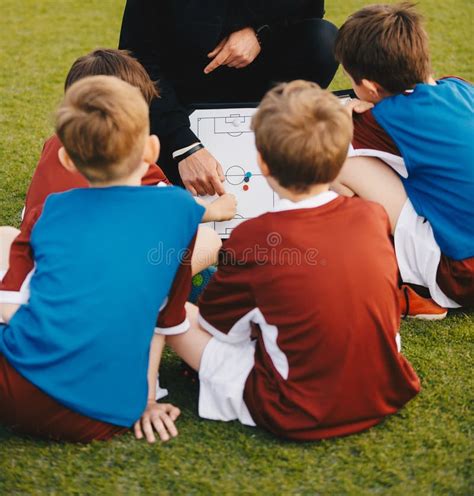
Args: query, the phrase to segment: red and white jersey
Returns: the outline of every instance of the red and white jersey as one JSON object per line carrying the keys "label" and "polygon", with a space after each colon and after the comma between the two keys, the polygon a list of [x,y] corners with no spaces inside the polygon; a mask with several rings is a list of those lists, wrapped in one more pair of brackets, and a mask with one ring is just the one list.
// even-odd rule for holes
{"label": "red and white jersey", "polygon": [[[49,195],[77,188],[87,188],[89,185],[86,179],[79,173],[66,170],[59,161],[58,153],[62,145],[58,137],[54,135],[46,141],[40,159],[36,168],[26,196],[25,210],[19,236],[15,240],[12,245],[9,260],[9,269],[0,282],[0,303],[25,303],[28,299],[28,274],[32,273],[34,265],[31,249],[29,244],[31,231],[36,221],[40,216],[44,202]],[[151,164],[142,181],[142,185],[156,185],[161,183],[170,184],[163,172],[157,165]]]}
{"label": "red and white jersey", "polygon": [[[376,120],[371,109],[361,114],[354,114],[353,120],[354,126],[354,136],[349,153],[349,157],[373,157],[382,160],[403,178],[408,178],[408,173],[404,158],[393,140],[387,132]],[[474,257],[461,260],[454,260],[442,253],[436,276],[437,283],[446,296],[454,300],[462,306],[470,307],[473,303],[474,293],[473,283],[474,271]]]}
{"label": "red and white jersey", "polygon": [[221,251],[219,267],[199,303],[201,325],[217,339],[234,344],[256,336],[255,365],[246,381],[244,400],[256,424],[280,436],[296,440],[311,440],[351,434],[375,425],[388,415],[394,413],[418,393],[421,385],[410,364],[399,352],[397,344],[400,315],[397,293],[397,266],[389,235],[389,223],[382,206],[361,200],[338,197],[335,193],[328,192],[296,204],[283,199],[275,211],[245,222],[236,229]]}
{"label": "red and white jersey", "polygon": [[371,110],[369,110],[361,114],[354,113],[353,117],[354,131],[354,135],[351,148],[350,147],[349,156],[367,156],[379,158],[393,168],[401,177],[407,177],[408,173],[401,153],[392,139],[376,120]]}

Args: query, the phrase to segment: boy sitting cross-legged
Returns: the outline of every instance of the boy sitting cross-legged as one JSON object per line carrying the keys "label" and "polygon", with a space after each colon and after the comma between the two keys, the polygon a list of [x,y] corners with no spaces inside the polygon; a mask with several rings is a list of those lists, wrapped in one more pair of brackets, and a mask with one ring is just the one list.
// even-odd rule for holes
{"label": "boy sitting cross-legged", "polygon": [[312,83],[297,81],[280,85],[266,95],[253,121],[261,171],[270,185],[281,198],[274,211],[243,223],[234,231],[222,250],[217,272],[202,296],[198,308],[188,304],[189,331],[167,337],[167,343],[200,374],[199,414],[203,418],[226,421],[237,419],[247,425],[258,425],[281,437],[304,441],[351,434],[371,427],[398,410],[418,393],[420,385],[415,372],[399,351],[400,310],[397,295],[397,266],[389,236],[389,220],[381,206],[356,198],[346,198],[329,191],[329,185],[336,177],[345,159],[352,136],[351,117],[335,97]]}
{"label": "boy sitting cross-legged", "polygon": [[432,79],[427,35],[422,25],[421,18],[410,4],[368,6],[350,16],[340,30],[336,44],[336,55],[350,78],[354,89],[360,99],[373,104],[372,109],[360,114],[354,114],[354,136],[350,156],[333,186],[335,190],[347,195],[356,195],[382,204],[389,215],[398,264],[403,284],[399,293],[402,305],[402,313],[408,316],[429,319],[444,319],[448,308],[474,305],[474,86],[454,76],[437,80]]}
{"label": "boy sitting cross-legged", "polygon": [[20,306],[0,304],[0,312],[7,324],[0,324],[0,423],[20,432],[54,439],[85,442],[109,438],[134,426],[137,437],[154,441],[154,428],[164,441],[177,434],[174,422],[180,413],[174,406],[155,404],[154,397],[158,365],[163,338],[155,340],[149,364],[150,345],[156,324],[164,332],[179,332],[188,328],[184,304],[191,288],[191,257],[198,226],[205,211],[185,190],[173,187],[157,188],[140,186],[143,176],[158,156],[159,140],[149,134],[148,107],[139,90],[114,77],[96,76],[82,80],[70,86],[57,115],[57,133],[64,147],[59,152],[62,164],[71,172],[78,171],[85,176],[90,186],[48,196],[42,213],[34,223],[30,243],[36,266],[31,278],[29,300]]}

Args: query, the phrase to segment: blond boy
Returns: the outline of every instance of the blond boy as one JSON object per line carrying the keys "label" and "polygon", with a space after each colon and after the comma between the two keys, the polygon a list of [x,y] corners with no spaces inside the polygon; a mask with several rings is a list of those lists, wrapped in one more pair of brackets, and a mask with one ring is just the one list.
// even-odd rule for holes
{"label": "blond boy", "polygon": [[190,329],[166,338],[168,344],[200,374],[199,415],[204,418],[223,421],[238,420],[246,425],[257,425],[280,437],[304,441],[351,434],[371,427],[399,409],[419,392],[419,380],[410,365],[399,352],[400,311],[397,298],[397,265],[389,237],[389,221],[381,206],[358,199],[344,198],[329,190],[329,186],[338,174],[344,162],[352,136],[352,119],[336,98],[313,83],[297,81],[274,88],[263,100],[253,122],[260,168],[270,185],[281,198],[274,211],[240,224],[221,251],[218,271],[202,296],[198,307],[188,306]]}
{"label": "blond boy", "polygon": [[[155,441],[155,430],[163,441],[178,434],[174,423],[180,411],[171,405],[156,404],[154,400],[157,371],[163,339],[155,338],[149,362],[150,343],[156,326],[163,333],[179,332],[189,327],[184,305],[189,292],[192,272],[191,261],[196,231],[205,211],[188,193],[178,188],[148,188],[140,186],[142,178],[159,153],[159,140],[149,134],[148,107],[139,90],[114,77],[96,76],[83,79],[70,87],[57,113],[56,130],[63,146],[58,154],[65,169],[82,173],[91,186],[48,196],[42,213],[31,217],[33,228],[30,243],[35,263],[28,302],[0,306],[5,324],[0,324],[0,422],[16,431],[59,440],[85,442],[110,438],[135,426],[135,435]],[[223,196],[217,205],[234,201]]]}

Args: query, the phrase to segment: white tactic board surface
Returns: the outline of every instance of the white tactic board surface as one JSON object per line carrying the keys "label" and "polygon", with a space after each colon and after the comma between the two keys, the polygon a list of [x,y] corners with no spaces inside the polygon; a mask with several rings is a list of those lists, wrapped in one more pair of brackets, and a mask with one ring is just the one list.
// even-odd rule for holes
{"label": "white tactic board surface", "polygon": [[[272,210],[278,198],[277,194],[273,192],[260,172],[257,162],[257,151],[255,145],[254,133],[251,129],[251,120],[257,109],[253,108],[216,108],[212,109],[197,109],[190,115],[191,129],[209,151],[221,164],[225,175],[225,181],[224,186],[227,192],[235,195],[238,202],[237,213],[233,220],[222,222],[214,222],[210,224],[222,238],[228,238],[234,228],[244,221]],[[346,104],[349,98],[343,97],[341,103]]]}
{"label": "white tactic board surface", "polygon": [[254,134],[251,128],[251,120],[257,108],[235,108],[231,109],[202,109],[196,110],[190,115],[191,129],[213,156],[221,163],[225,177],[224,186],[227,192],[236,195],[238,204],[236,217],[230,221],[210,223],[221,237],[229,237],[233,229],[245,220],[253,218],[272,209],[275,203],[277,196],[268,185],[258,168]]}

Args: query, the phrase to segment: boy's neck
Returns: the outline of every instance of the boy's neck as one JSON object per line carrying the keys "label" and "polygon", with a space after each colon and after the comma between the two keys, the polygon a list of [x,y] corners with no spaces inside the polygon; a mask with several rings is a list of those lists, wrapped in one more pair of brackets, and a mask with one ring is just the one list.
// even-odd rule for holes
{"label": "boy's neck", "polygon": [[134,177],[124,178],[118,179],[114,181],[110,181],[95,183],[89,182],[90,188],[104,188],[118,186],[141,186],[141,180]]}
{"label": "boy's neck", "polygon": [[119,178],[114,180],[101,182],[95,182],[93,183],[89,181],[90,188],[104,188],[118,186],[141,186],[145,168],[141,167],[135,170],[131,175],[124,177]]}
{"label": "boy's neck", "polygon": [[273,177],[268,177],[267,179],[271,187],[278,195],[282,199],[287,199],[295,203],[311,198],[319,194],[329,191],[330,185],[328,184],[318,184],[310,186],[305,192],[296,192],[292,190],[282,187]]}
{"label": "boy's neck", "polygon": [[[431,76],[427,79],[427,80],[422,83],[424,84],[434,86],[437,84],[435,79]],[[394,95],[394,93],[391,93],[385,90],[383,90],[383,92],[379,100],[380,101],[383,99]],[[412,88],[407,88],[407,90],[416,88],[415,87],[414,85]]]}

